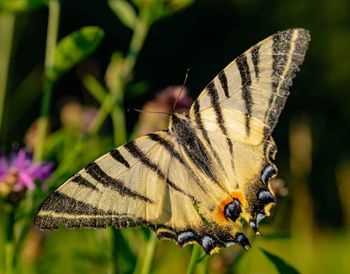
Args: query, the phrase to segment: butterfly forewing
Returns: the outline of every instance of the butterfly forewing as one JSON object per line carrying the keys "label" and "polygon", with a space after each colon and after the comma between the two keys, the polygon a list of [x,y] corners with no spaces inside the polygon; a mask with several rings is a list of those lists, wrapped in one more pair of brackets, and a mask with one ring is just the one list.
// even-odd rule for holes
{"label": "butterfly forewing", "polygon": [[[139,169],[140,163],[137,158],[131,156],[125,147],[121,147],[106,154],[90,164],[69,179],[50,196],[46,200],[42,205],[36,219],[36,223],[43,229],[57,228],[59,224],[63,224],[69,227],[88,227],[105,226],[109,224],[117,226],[126,226],[145,221],[146,214],[148,207],[153,207],[154,210],[159,209],[153,205],[157,202],[157,195],[145,192],[145,184],[139,180],[138,176],[142,173]],[[154,152],[155,144],[145,138],[141,138],[137,143],[142,144],[142,149],[153,156]],[[148,176],[148,180],[153,180],[155,176]],[[134,172],[128,172],[131,168]],[[133,223],[128,222],[133,219]]]}
{"label": "butterfly forewing", "polygon": [[291,29],[284,31],[278,32],[252,47],[229,64],[204,90],[191,107],[190,113],[192,121],[196,124],[200,119],[206,130],[215,131],[225,135],[236,141],[253,144],[258,144],[269,137],[277,122],[279,116],[283,108],[289,92],[288,90],[304,58],[310,38],[308,31],[303,29]]}

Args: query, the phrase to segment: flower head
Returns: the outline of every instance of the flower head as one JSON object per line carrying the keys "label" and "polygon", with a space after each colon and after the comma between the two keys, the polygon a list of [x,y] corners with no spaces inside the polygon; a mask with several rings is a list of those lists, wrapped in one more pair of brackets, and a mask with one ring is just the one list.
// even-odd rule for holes
{"label": "flower head", "polygon": [[53,163],[43,163],[37,164],[33,163],[31,155],[24,149],[22,149],[17,152],[12,154],[10,158],[8,159],[3,156],[0,156],[0,192],[21,191],[26,189],[33,190],[35,189],[35,180],[45,181],[50,175],[53,168]]}

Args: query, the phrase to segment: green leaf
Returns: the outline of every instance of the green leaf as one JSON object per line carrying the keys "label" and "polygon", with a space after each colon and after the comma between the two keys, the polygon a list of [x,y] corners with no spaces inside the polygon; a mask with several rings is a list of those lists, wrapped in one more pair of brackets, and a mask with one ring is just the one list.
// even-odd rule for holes
{"label": "green leaf", "polygon": [[272,254],[269,252],[263,249],[260,250],[266,255],[266,256],[270,261],[270,262],[274,264],[280,274],[298,274],[299,272],[292,266],[284,261],[284,260],[277,256]]}
{"label": "green leaf", "polygon": [[134,9],[130,3],[125,0],[109,0],[108,3],[113,12],[117,15],[120,21],[127,27],[131,29],[133,29],[136,21],[137,20],[137,16]]}
{"label": "green leaf", "polygon": [[80,29],[72,33],[65,37],[58,43],[55,55],[55,59],[53,67],[47,72],[47,79],[52,82],[56,82],[60,77],[74,66],[80,62],[90,54],[97,48],[101,41],[104,35],[103,30],[98,27],[92,26],[88,26]]}
{"label": "green leaf", "polygon": [[44,4],[44,1],[42,0],[0,0],[0,11],[11,12],[21,12],[30,10],[38,7]]}
{"label": "green leaf", "polygon": [[120,70],[122,69],[122,64],[124,60],[123,56],[121,52],[114,52],[112,56],[109,64],[106,70],[105,79],[106,85],[110,91],[114,92],[118,90],[118,86],[120,83],[119,75],[121,74]]}

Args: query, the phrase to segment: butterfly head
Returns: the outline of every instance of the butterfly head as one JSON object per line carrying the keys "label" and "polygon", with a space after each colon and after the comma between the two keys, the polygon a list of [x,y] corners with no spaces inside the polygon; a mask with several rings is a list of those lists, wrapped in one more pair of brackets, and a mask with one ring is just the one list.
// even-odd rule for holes
{"label": "butterfly head", "polygon": [[170,116],[169,120],[169,124],[168,128],[169,132],[173,134],[177,132],[180,132],[184,130],[184,128],[189,128],[190,126],[190,121],[187,117],[186,115],[178,113],[174,113]]}

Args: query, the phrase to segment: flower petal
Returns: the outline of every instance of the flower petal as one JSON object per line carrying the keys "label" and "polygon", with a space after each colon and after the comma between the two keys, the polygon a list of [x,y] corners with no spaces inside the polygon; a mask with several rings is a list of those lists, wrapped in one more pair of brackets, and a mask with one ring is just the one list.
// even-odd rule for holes
{"label": "flower petal", "polygon": [[19,179],[17,184],[15,185],[20,187],[24,186],[29,189],[32,190],[36,189],[35,188],[35,186],[33,178],[28,174],[24,172],[20,172],[19,175]]}

